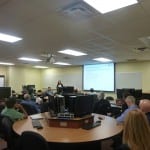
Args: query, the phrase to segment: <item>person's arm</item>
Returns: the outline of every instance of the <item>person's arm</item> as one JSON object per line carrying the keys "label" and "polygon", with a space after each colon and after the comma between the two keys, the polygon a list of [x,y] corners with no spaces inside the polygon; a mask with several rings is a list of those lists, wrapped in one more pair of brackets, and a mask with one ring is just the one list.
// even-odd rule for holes
{"label": "person's arm", "polygon": [[129,109],[126,109],[120,116],[116,118],[117,123],[120,124],[118,123],[123,123],[126,115],[128,113]]}
{"label": "person's arm", "polygon": [[21,104],[15,104],[15,108],[19,109],[23,114],[24,116],[23,117],[24,119],[28,117],[28,115],[26,111]]}

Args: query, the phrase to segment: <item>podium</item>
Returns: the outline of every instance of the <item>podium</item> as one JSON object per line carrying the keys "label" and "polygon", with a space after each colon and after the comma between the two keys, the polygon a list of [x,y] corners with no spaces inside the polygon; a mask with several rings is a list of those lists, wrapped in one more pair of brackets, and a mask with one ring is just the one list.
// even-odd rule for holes
{"label": "podium", "polygon": [[94,120],[94,116],[90,115],[85,116],[80,118],[79,117],[75,118],[68,118],[70,119],[66,118],[64,119],[56,117],[52,117],[50,116],[46,118],[49,126],[52,127],[56,127],[71,128],[81,128],[87,124],[92,124]]}

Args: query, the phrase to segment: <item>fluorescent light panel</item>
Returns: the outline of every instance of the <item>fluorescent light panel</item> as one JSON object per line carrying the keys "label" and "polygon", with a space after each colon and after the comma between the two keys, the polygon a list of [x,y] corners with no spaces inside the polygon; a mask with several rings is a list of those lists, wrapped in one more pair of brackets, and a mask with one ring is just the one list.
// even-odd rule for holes
{"label": "fluorescent light panel", "polygon": [[71,55],[75,56],[79,56],[88,55],[85,53],[81,52],[69,49],[65,49],[67,50],[57,51],[60,53]]}
{"label": "fluorescent light panel", "polygon": [[15,65],[12,63],[4,62],[0,62],[0,65]]}
{"label": "fluorescent light panel", "polygon": [[45,66],[34,66],[34,68],[38,68],[43,69],[49,68]]}
{"label": "fluorescent light panel", "polygon": [[53,64],[60,65],[70,65],[72,64],[61,62],[57,62]]}
{"label": "fluorescent light panel", "polygon": [[102,62],[111,62],[112,60],[105,58],[101,58],[103,57],[99,58],[92,59],[94,60]]}
{"label": "fluorescent light panel", "polygon": [[83,0],[90,5],[98,11],[102,13],[105,13],[115,10],[131,5],[138,3],[138,1],[136,0]]}
{"label": "fluorescent light panel", "polygon": [[36,62],[41,61],[43,60],[32,58],[25,57],[21,57],[17,59],[19,59],[19,60],[32,61]]}
{"label": "fluorescent light panel", "polygon": [[6,34],[2,33],[0,33],[0,40],[3,41],[12,43],[22,40],[22,38],[13,36],[11,35]]}

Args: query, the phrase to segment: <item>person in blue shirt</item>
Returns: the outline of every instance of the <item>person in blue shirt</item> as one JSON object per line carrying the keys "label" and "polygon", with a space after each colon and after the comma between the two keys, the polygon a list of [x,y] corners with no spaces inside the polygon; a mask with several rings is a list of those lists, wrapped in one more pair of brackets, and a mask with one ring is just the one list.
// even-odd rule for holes
{"label": "person in blue shirt", "polygon": [[[121,114],[121,115],[116,118],[117,124],[121,124],[124,123],[126,117],[130,111],[135,110],[139,107],[135,104],[135,100],[134,96],[127,96],[125,99],[125,103],[127,104],[128,108],[124,110]],[[122,144],[122,131],[120,134],[113,137],[113,144],[111,145],[113,148],[114,149],[118,147]]]}
{"label": "person in blue shirt", "polygon": [[54,96],[54,94],[51,88],[52,87],[48,87],[47,91],[45,93],[46,96]]}
{"label": "person in blue shirt", "polygon": [[35,109],[37,113],[40,113],[41,112],[40,108],[36,103],[35,101],[31,100],[31,96],[28,94],[24,94],[24,100],[21,101],[21,104],[26,104],[31,106]]}
{"label": "person in blue shirt", "polygon": [[126,103],[128,107],[121,115],[116,118],[117,123],[120,124],[118,123],[123,123],[125,119],[125,118],[129,111],[130,112],[132,110],[134,110],[138,108],[139,107],[135,104],[135,100],[134,96],[127,96],[125,100],[125,104]]}

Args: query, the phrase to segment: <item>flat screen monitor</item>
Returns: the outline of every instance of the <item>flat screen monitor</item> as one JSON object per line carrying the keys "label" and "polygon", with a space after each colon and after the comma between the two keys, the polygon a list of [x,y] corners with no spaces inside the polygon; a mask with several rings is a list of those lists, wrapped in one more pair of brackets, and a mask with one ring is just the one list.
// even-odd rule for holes
{"label": "flat screen monitor", "polygon": [[103,64],[86,65],[83,66],[83,86],[84,90],[90,90],[92,87],[94,90],[107,91],[114,91],[115,87],[115,64],[113,63],[105,63]]}
{"label": "flat screen monitor", "polygon": [[91,114],[93,109],[93,104],[94,100],[93,95],[82,95],[80,96],[76,96],[71,98],[70,100],[69,111],[72,113],[74,113],[75,117],[83,117],[83,116]]}
{"label": "flat screen monitor", "polygon": [[64,86],[63,89],[63,93],[73,93],[74,91],[74,87],[72,86]]}
{"label": "flat screen monitor", "polygon": [[142,89],[135,89],[135,98],[138,99],[142,98]]}
{"label": "flat screen monitor", "polygon": [[117,94],[117,98],[120,99],[124,98],[123,97],[123,90],[121,89],[116,89]]}
{"label": "flat screen monitor", "polygon": [[9,98],[11,95],[11,87],[0,87],[0,98]]}

